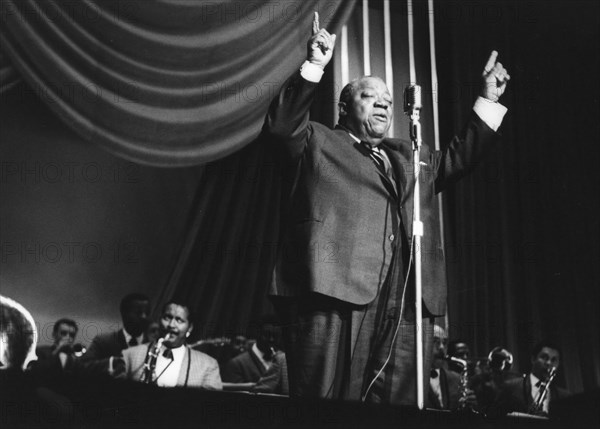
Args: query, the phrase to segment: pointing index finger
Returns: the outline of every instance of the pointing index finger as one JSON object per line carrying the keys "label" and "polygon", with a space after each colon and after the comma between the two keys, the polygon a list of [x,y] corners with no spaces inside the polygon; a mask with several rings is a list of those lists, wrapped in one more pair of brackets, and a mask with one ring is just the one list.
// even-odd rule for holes
{"label": "pointing index finger", "polygon": [[314,17],[312,25],[312,29],[313,35],[317,34],[319,32],[320,28],[319,20],[319,16],[318,12],[315,11],[314,13]]}
{"label": "pointing index finger", "polygon": [[490,55],[484,68],[484,72],[488,73],[494,66],[496,62],[496,59],[498,55],[498,52],[495,50],[493,50]]}

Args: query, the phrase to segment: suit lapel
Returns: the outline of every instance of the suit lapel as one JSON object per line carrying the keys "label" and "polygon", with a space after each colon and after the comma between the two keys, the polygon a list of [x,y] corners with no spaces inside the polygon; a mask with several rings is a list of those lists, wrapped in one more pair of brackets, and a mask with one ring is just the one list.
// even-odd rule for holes
{"label": "suit lapel", "polygon": [[188,346],[186,346],[183,360],[180,369],[177,384],[177,386],[185,386],[189,380],[186,380],[188,376],[188,368],[191,364],[191,354],[190,350]]}
{"label": "suit lapel", "polygon": [[128,347],[128,345],[123,331],[122,329],[118,331],[117,338],[118,343],[121,350],[121,351],[127,349]]}
{"label": "suit lapel", "polygon": [[[393,184],[389,177],[385,173],[379,169],[372,158],[370,153],[368,149],[358,142],[354,141],[353,145],[356,150],[360,153],[364,161],[369,164],[369,168],[374,170],[378,175],[383,185],[388,192],[394,199],[396,201],[398,201],[397,185]],[[398,178],[398,176],[391,160],[392,158],[389,150],[385,150],[386,154],[392,165],[392,169],[396,178]]]}

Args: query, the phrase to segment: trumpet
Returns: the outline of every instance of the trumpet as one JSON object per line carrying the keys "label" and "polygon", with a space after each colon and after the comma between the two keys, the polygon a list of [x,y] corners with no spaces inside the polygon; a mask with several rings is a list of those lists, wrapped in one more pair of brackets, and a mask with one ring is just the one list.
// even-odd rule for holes
{"label": "trumpet", "polygon": [[143,367],[143,371],[140,382],[148,384],[152,384],[156,382],[155,375],[155,371],[157,359],[159,355],[163,342],[168,338],[169,334],[168,332],[164,337],[158,339],[153,346],[149,347],[148,352],[145,359]]}
{"label": "trumpet", "polygon": [[556,375],[557,371],[557,367],[552,367],[548,370],[548,374],[545,380],[541,381],[536,399],[534,400],[528,410],[529,414],[540,415],[546,414],[543,408],[545,398],[546,398],[551,382],[553,381]]}

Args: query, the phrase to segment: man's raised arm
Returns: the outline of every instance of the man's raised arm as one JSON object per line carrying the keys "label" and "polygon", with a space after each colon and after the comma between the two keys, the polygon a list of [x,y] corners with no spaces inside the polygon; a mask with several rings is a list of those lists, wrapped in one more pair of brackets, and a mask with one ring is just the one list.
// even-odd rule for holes
{"label": "man's raised arm", "polygon": [[265,121],[264,130],[269,135],[283,142],[293,158],[299,156],[302,152],[306,143],[307,129],[309,118],[309,110],[314,97],[314,91],[323,74],[325,68],[332,58],[336,37],[319,26],[318,12],[315,12],[312,28],[312,34],[307,43],[307,57],[301,68],[300,73],[296,73],[286,81],[278,96],[272,102]]}

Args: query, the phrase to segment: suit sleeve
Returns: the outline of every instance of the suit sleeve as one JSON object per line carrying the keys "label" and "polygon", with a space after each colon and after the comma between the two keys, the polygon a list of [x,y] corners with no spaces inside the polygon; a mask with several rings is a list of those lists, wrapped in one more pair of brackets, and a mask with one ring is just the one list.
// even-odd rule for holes
{"label": "suit sleeve", "polygon": [[220,375],[219,368],[217,361],[211,358],[207,367],[202,387],[206,389],[215,390],[222,390],[223,387]]}
{"label": "suit sleeve", "polygon": [[459,134],[454,137],[446,149],[442,151],[435,152],[433,161],[436,170],[435,187],[436,193],[442,191],[449,185],[455,182],[471,172],[482,161],[497,139],[497,133],[488,126],[475,112],[471,112],[470,118]]}
{"label": "suit sleeve", "polygon": [[223,371],[222,377],[223,381],[233,383],[239,383],[246,382],[245,378],[242,373],[241,366],[238,361],[238,360],[234,358],[225,364]]}
{"label": "suit sleeve", "polygon": [[109,356],[108,358],[106,349],[102,343],[102,339],[97,336],[92,341],[88,349],[78,361],[78,367],[85,372],[97,374],[105,374],[109,372]]}
{"label": "suit sleeve", "polygon": [[309,139],[309,111],[314,98],[314,94],[318,83],[306,81],[298,71],[286,81],[278,95],[271,103],[264,125],[263,131],[282,151],[290,160],[297,160],[303,152]]}

